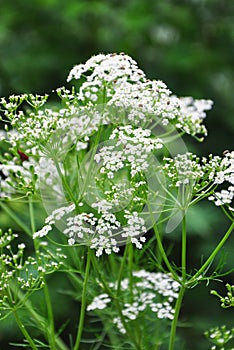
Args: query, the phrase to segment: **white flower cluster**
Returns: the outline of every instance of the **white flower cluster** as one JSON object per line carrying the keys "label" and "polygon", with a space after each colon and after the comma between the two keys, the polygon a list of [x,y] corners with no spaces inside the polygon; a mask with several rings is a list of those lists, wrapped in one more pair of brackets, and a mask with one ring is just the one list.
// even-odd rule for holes
{"label": "white flower cluster", "polygon": [[108,98],[112,93],[111,89],[112,85],[119,81],[124,82],[126,81],[137,82],[143,79],[145,76],[144,72],[138,68],[137,63],[130,57],[124,54],[100,54],[90,58],[85,64],[80,64],[74,67],[70,72],[67,80],[75,79],[78,80],[87,73],[91,73],[87,77],[85,82],[82,85],[79,92],[79,98],[82,100],[87,99],[96,102],[98,98],[99,89],[105,89]]}
{"label": "white flower cluster", "polygon": [[[222,326],[213,328],[208,331],[205,332],[205,336],[207,337],[210,342],[214,344],[211,348],[210,350],[223,350],[227,349],[226,344],[230,342],[234,337],[234,328],[232,329],[226,329],[228,328],[224,325]],[[229,350],[234,350],[234,348],[232,347],[228,347]]]}
{"label": "white flower cluster", "polygon": [[223,182],[227,182],[233,185],[234,185],[234,151],[228,152],[230,151],[226,152],[225,153],[224,157],[222,160],[220,165],[220,169],[216,172],[214,180],[216,184],[222,184]]}
{"label": "white flower cluster", "polygon": [[33,236],[34,239],[40,237],[40,238],[46,236],[52,229],[52,225],[56,223],[55,222],[60,220],[62,218],[67,214],[71,212],[75,209],[75,205],[73,203],[72,205],[64,207],[59,208],[54,210],[51,215],[48,216],[45,221],[46,225],[40,230],[34,233]]}
{"label": "white flower cluster", "polygon": [[194,184],[196,181],[201,179],[204,175],[204,170],[201,164],[199,164],[200,158],[195,155],[189,152],[183,154],[179,154],[175,157],[173,159],[169,158],[164,158],[164,164],[163,169],[169,179],[170,179],[169,186],[179,187],[183,185]]}
{"label": "white flower cluster", "polygon": [[0,164],[0,170],[3,176],[0,175],[0,197],[6,198],[11,197],[15,193],[29,193],[34,192],[36,177],[33,166],[30,162],[25,161],[20,164],[18,158],[17,160],[15,156],[12,160],[10,160],[4,164]]}
{"label": "white flower cluster", "polygon": [[180,114],[178,117],[178,121],[176,124],[177,128],[184,130],[188,134],[194,135],[198,134],[202,134],[207,136],[207,131],[205,127],[202,122],[206,115],[205,111],[211,109],[214,101],[201,99],[202,100],[195,100],[191,97],[184,97],[179,99],[180,101]]}
{"label": "white flower cluster", "polygon": [[[177,299],[180,285],[169,276],[166,274],[160,272],[156,273],[152,273],[145,270],[133,271],[133,284],[127,277],[121,281],[121,294],[123,298],[121,301],[122,307],[122,315],[124,318],[126,323],[134,320],[141,316],[141,313],[149,308],[152,312],[156,314],[159,319],[168,319],[172,320],[174,316],[173,302]],[[95,310],[106,309],[110,303],[113,307],[114,302],[108,294],[104,293],[95,297],[92,302],[87,308],[88,311]],[[119,315],[113,318],[113,322],[118,328],[121,333],[126,333],[126,330]],[[110,283],[109,286],[114,295],[118,288],[118,283]],[[128,300],[129,296],[129,289],[132,287],[131,300]]]}
{"label": "white flower cluster", "polygon": [[103,146],[95,156],[94,158],[97,163],[102,162],[102,166],[100,170],[101,173],[106,173],[108,178],[114,178],[114,173],[123,168],[130,167],[130,171],[131,177],[134,177],[137,173],[146,171],[149,167],[149,163],[148,159],[154,150],[159,149],[163,147],[161,139],[155,139],[151,138],[151,130],[139,128],[135,129],[130,125],[116,128],[110,136],[109,140],[116,140],[113,145],[107,146]]}
{"label": "white flower cluster", "polygon": [[169,121],[175,119],[179,111],[180,102],[178,98],[174,96],[171,96],[171,91],[167,88],[166,84],[159,80],[155,81],[145,80],[144,82],[140,82],[133,84],[127,81],[125,82],[117,82],[114,86],[114,91],[113,95],[107,104],[114,109],[118,108],[121,111],[127,111],[127,121],[135,126],[146,122],[149,123],[153,121],[160,122],[164,125],[168,125]]}
{"label": "white flower cluster", "polygon": [[234,208],[229,205],[232,203],[234,196],[234,186],[229,186],[227,190],[223,189],[219,192],[215,192],[214,195],[210,196],[209,199],[210,200],[214,201],[215,205],[217,206],[228,205],[229,209],[232,211],[234,211]]}
{"label": "white flower cluster", "polygon": [[[234,210],[231,205],[234,197],[234,151],[230,152],[225,152],[224,157],[210,155],[208,159],[204,157],[200,159],[198,156],[188,152],[181,155],[180,154],[173,158],[164,158],[163,170],[167,177],[169,187],[173,186],[179,188],[182,186],[186,186],[190,185],[191,192],[195,194],[202,193],[200,194],[213,193],[207,198],[214,202],[216,206],[227,205],[232,212]],[[218,185],[222,185],[223,184],[228,184],[227,189],[221,189],[221,192],[216,191]]]}
{"label": "white flower cluster", "polygon": [[229,210],[234,211],[234,208],[230,205],[233,201],[234,195],[234,151],[231,152],[227,151],[229,152],[225,152],[225,155],[220,164],[218,171],[216,171],[214,178],[214,183],[219,185],[224,183],[228,183],[229,185],[227,189],[223,189],[219,192],[215,191],[213,195],[209,197],[209,201],[210,200],[214,201],[215,205],[218,206],[224,205],[228,205]]}
{"label": "white flower cluster", "polygon": [[[85,63],[74,67],[69,74],[68,80],[75,79],[81,79],[80,89],[76,92],[74,85],[71,91],[63,87],[56,90],[57,94],[62,100],[63,105],[51,108],[51,104],[47,105],[48,95],[37,95],[27,94],[11,96],[7,100],[1,97],[0,104],[0,109],[4,115],[0,119],[7,119],[5,140],[9,143],[12,151],[12,159],[3,160],[4,166],[12,166],[11,172],[12,176],[2,179],[2,185],[10,195],[9,187],[17,188],[18,181],[21,187],[27,187],[26,193],[30,192],[28,188],[30,180],[37,171],[33,170],[25,176],[23,169],[19,177],[19,169],[14,167],[19,165],[19,158],[15,157],[17,150],[21,150],[26,156],[23,160],[23,168],[26,163],[25,159],[29,159],[31,168],[39,166],[39,159],[45,155],[52,159],[64,157],[71,148],[78,152],[87,148],[90,141],[90,137],[99,130],[100,126],[105,126],[112,123],[120,128],[126,125],[126,130],[117,129],[113,137],[120,135],[119,145],[123,147],[124,156],[128,162],[132,162],[132,172],[133,176],[140,170],[148,166],[143,159],[150,150],[160,148],[160,141],[149,135],[143,135],[143,131],[147,133],[151,124],[165,126],[170,123],[178,129],[193,135],[206,133],[205,128],[202,123],[205,116],[205,111],[211,108],[211,101],[201,100],[194,100],[190,98],[179,99],[171,94],[171,92],[163,82],[158,80],[148,80],[142,70],[138,68],[137,63],[130,57],[122,53],[119,54],[101,54],[92,57]],[[111,167],[120,167],[124,160],[117,157],[121,154],[117,154],[116,162]],[[23,102],[27,102],[31,108],[30,111],[24,108],[20,109]],[[7,127],[9,120],[13,129]],[[111,156],[106,154],[106,160]],[[111,176],[112,170],[107,173]],[[127,130],[132,133],[127,134]]]}
{"label": "white flower cluster", "polygon": [[33,238],[44,237],[53,229],[52,225],[57,224],[62,218],[66,223],[63,232],[65,235],[69,237],[68,242],[69,245],[73,245],[77,243],[88,245],[92,249],[96,249],[96,256],[100,256],[104,252],[107,254],[111,254],[111,252],[119,252],[118,244],[122,244],[128,242],[132,242],[138,249],[142,249],[142,243],[146,240],[144,236],[141,236],[147,231],[145,226],[144,219],[140,217],[137,212],[130,213],[129,211],[125,210],[124,218],[126,219],[126,225],[122,227],[116,216],[112,213],[105,211],[101,212],[97,217],[92,213],[88,213],[84,212],[76,215],[75,213],[71,214],[75,209],[75,205],[73,204],[67,207],[62,207],[53,211],[51,215],[47,217],[45,221],[46,225],[41,229],[33,234]]}
{"label": "white flower cluster", "polygon": [[106,305],[112,301],[108,295],[109,294],[104,293],[94,297],[92,303],[87,306],[87,311],[91,311],[97,309],[99,310],[104,309],[108,306]]}
{"label": "white flower cluster", "polygon": [[24,252],[27,246],[23,243],[18,243],[17,248],[13,247],[12,241],[19,237],[15,234],[13,234],[10,230],[4,234],[0,229],[0,246],[1,250],[0,261],[0,304],[2,306],[7,305],[8,299],[10,298],[9,287],[12,281],[17,284],[20,289],[27,289],[34,290],[42,287],[44,283],[44,276],[58,270],[64,263],[67,257],[62,253],[60,248],[53,250],[49,249],[46,242],[41,242],[35,256],[29,256],[25,259]]}
{"label": "white flower cluster", "polygon": [[[84,103],[105,103],[114,109],[111,111],[123,111],[127,112],[127,122],[136,125],[143,122],[160,121],[163,126],[167,125],[171,120],[177,128],[191,135],[202,134],[207,135],[205,126],[201,124],[206,115],[205,111],[211,109],[212,105],[212,101],[208,100],[194,100],[189,97],[179,99],[175,96],[171,95],[171,92],[163,82],[159,80],[152,80],[146,79],[144,72],[138,68],[137,63],[130,57],[122,53],[120,54],[102,54],[92,57],[84,64],[80,64],[74,67],[70,72],[68,77],[68,81],[74,79],[78,80],[87,78],[82,84],[76,96],[76,98]],[[74,98],[72,93],[67,91],[65,95],[65,100],[74,102]],[[114,114],[111,121],[119,119]],[[120,113],[121,117],[123,113]]]}
{"label": "white flower cluster", "polygon": [[[62,105],[47,104],[48,96],[32,95],[10,96],[8,100],[0,99],[0,108],[5,119],[12,124],[13,130],[6,129],[6,141],[9,145],[7,158],[3,158],[0,168],[3,175],[1,182],[2,195],[6,196],[18,191],[27,195],[32,193],[45,200],[57,203],[58,207],[71,202],[73,206],[56,209],[47,219],[43,228],[34,234],[34,238],[46,236],[58,222],[64,220],[62,231],[67,235],[69,244],[85,243],[95,250],[98,256],[104,253],[118,252],[120,244],[130,241],[140,249],[145,239],[142,235],[146,232],[147,218],[142,214],[150,201],[150,207],[155,207],[153,201],[157,201],[158,191],[152,186],[154,174],[159,173],[159,167],[155,155],[162,156],[165,141],[169,143],[171,134],[177,129],[181,132],[194,135],[207,133],[202,122],[213,103],[209,100],[194,100],[190,97],[180,98],[174,96],[164,83],[158,80],[148,80],[135,61],[123,53],[118,54],[102,54],[92,57],[85,63],[74,67],[68,77],[68,81],[75,79],[80,81],[78,90],[73,86],[71,91],[64,87],[59,88],[55,91],[61,99]],[[212,170],[207,174],[204,169],[204,164],[200,164],[195,155],[180,155],[172,161],[166,158],[164,169],[175,188],[193,184],[197,185],[203,176],[211,176]],[[219,201],[225,196],[225,203],[230,202],[233,192],[233,186],[216,196]],[[20,107],[23,102],[30,104],[31,111]],[[217,181],[222,174],[213,171]],[[81,201],[86,202],[82,209],[78,206]],[[92,179],[90,168],[93,167],[95,175]],[[154,132],[158,126],[159,134]],[[207,183],[212,179],[206,178]],[[229,183],[232,176],[230,172]],[[226,180],[228,175],[225,171]]]}
{"label": "white flower cluster", "polygon": [[135,198],[137,197],[133,196],[134,192],[134,187],[130,187],[130,185],[126,182],[122,181],[122,182],[114,184],[107,190],[105,190],[105,199],[98,199],[96,203],[95,201],[92,205],[92,208],[94,208],[99,212],[97,213],[104,212],[108,212],[112,211],[116,212],[121,210],[127,206],[130,202],[132,200],[140,200],[140,198]]}

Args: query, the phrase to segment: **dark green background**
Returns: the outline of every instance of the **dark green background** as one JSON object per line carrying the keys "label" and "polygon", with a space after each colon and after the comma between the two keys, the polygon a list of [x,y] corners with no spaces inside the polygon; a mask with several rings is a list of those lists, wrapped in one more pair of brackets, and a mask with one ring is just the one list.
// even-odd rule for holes
{"label": "dark green background", "polygon": [[[100,52],[124,52],[132,56],[149,77],[164,80],[173,93],[179,96],[192,96],[196,98],[208,98],[214,100],[214,109],[209,112],[206,122],[210,136],[201,144],[187,137],[189,149],[201,155],[220,154],[226,149],[233,149],[234,113],[234,73],[233,69],[234,57],[234,0],[228,0],[117,0],[84,1],[66,0],[0,0],[0,96],[25,92],[50,93],[54,88],[64,85],[69,71],[75,64],[83,62],[91,56]],[[186,342],[185,350],[209,349],[202,335],[203,331],[210,327],[225,322],[234,325],[233,311],[221,311],[217,300],[209,295],[210,285],[205,289],[205,284],[187,293],[182,314],[182,320],[188,323],[187,328],[181,329],[181,333]],[[189,265],[198,267],[202,256],[208,254],[228,225],[227,221],[220,211],[211,204],[205,204],[191,211],[189,245]],[[10,334],[13,339],[13,332],[6,330],[13,325],[9,324],[4,330],[0,328],[0,350],[8,349],[4,342]],[[233,239],[223,251],[228,254],[226,270],[234,267],[233,252]],[[7,226],[8,222],[1,213],[1,219],[6,221],[0,226]],[[174,260],[180,254],[176,250],[177,244],[176,238]],[[167,238],[173,242],[175,237],[171,236]]]}

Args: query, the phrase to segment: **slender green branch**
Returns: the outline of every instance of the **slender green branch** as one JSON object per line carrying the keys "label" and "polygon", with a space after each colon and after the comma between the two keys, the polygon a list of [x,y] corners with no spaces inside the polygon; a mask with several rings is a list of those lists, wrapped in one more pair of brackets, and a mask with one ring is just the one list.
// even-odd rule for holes
{"label": "slender green branch", "polygon": [[126,267],[127,254],[128,250],[128,243],[125,247],[124,253],[121,263],[119,271],[117,283],[117,287],[116,298],[118,298],[121,292],[121,281],[123,273],[124,267]]}
{"label": "slender green branch", "polygon": [[91,258],[93,269],[94,267],[95,272],[99,278],[102,285],[103,290],[107,293],[108,293],[108,295],[114,299],[115,297],[115,296],[104,279],[102,273],[101,274],[100,269],[97,265],[97,263],[94,255],[92,254],[91,253]]}
{"label": "slender green branch", "polygon": [[186,257],[187,253],[186,251],[186,247],[187,241],[186,243],[187,238],[186,225],[186,219],[185,212],[183,212],[182,229],[182,235],[181,250],[182,250],[181,254],[181,258],[182,278],[182,282],[179,293],[178,298],[176,302],[175,308],[175,312],[171,327],[170,337],[169,346],[168,350],[173,350],[174,348],[178,319],[184,294],[186,289]]}
{"label": "slender green branch", "polygon": [[165,264],[175,280],[179,282],[180,282],[180,280],[178,276],[172,267],[170,262],[169,261],[167,257],[167,255],[162,244],[160,235],[157,229],[157,226],[155,225],[153,226],[158,246],[160,252]]}
{"label": "slender green branch", "polygon": [[[127,323],[123,314],[122,311],[121,305],[119,299],[121,292],[121,282],[124,269],[125,267],[126,269],[126,262],[129,250],[129,247],[131,243],[130,243],[125,246],[125,248],[123,258],[121,262],[121,265],[119,271],[117,285],[117,289],[115,298],[115,302],[121,321],[126,331],[129,338],[133,343],[135,347],[136,350],[141,350],[141,347],[136,339],[134,334],[131,334],[133,333],[129,331]],[[130,250],[130,256],[131,254],[131,248]],[[131,256],[130,259],[131,261]]]}
{"label": "slender green branch", "polygon": [[[130,301],[132,304],[134,297],[134,293],[133,289],[134,287],[133,282],[134,284],[133,277],[133,245],[134,244],[130,243],[128,245],[128,275],[129,283],[130,299],[131,297]],[[141,333],[139,327],[139,323],[137,319],[136,325],[135,325],[133,334],[136,340],[137,344],[140,344],[143,339],[142,338]]]}
{"label": "slender green branch", "polygon": [[234,221],[234,217],[233,212],[230,211],[230,215],[229,213],[224,205],[222,206],[221,207],[221,208],[224,213],[229,219],[230,221]]}
{"label": "slender green branch", "polygon": [[[33,203],[33,202],[31,197],[29,197],[29,213],[30,217],[31,231],[31,238],[36,231],[35,218]],[[39,244],[37,239],[33,239],[34,247],[36,255],[37,255],[37,251],[38,251]]]}
{"label": "slender green branch", "polygon": [[186,287],[183,285],[182,285],[179,293],[177,301],[176,300],[175,311],[174,316],[171,327],[170,337],[168,350],[173,350],[174,348],[176,333],[178,319],[180,311],[183,298]]}
{"label": "slender green branch", "polygon": [[132,303],[133,297],[133,273],[132,275],[133,269],[133,247],[132,243],[129,243],[128,246],[129,250],[128,259],[128,271],[129,279],[130,295],[132,300],[131,301]]}
{"label": "slender green branch", "polygon": [[36,229],[35,224],[35,218],[33,204],[31,197],[29,197],[29,209],[30,219],[32,234],[35,233]]}
{"label": "slender green branch", "polygon": [[49,345],[50,343],[50,349],[52,350],[56,350],[56,343],[55,338],[56,340],[54,325],[54,320],[53,311],[51,303],[51,301],[47,284],[44,278],[45,285],[44,283],[44,289],[43,287],[45,297],[48,314],[48,326],[49,326],[47,330]]}
{"label": "slender green branch", "polygon": [[78,199],[78,203],[84,195],[86,191],[91,177],[93,177],[93,165],[94,159],[97,149],[101,137],[101,133],[102,129],[100,127],[95,138],[94,144],[91,151],[91,156],[89,160],[89,163],[86,175],[85,176],[85,180],[83,183],[83,187]]}
{"label": "slender green branch", "polygon": [[228,239],[234,228],[234,221],[229,228],[226,233],[223,237],[220,242],[213,251],[210,255],[206,261],[190,280],[187,282],[187,286],[191,286],[202,274],[207,267],[211,264],[213,260],[216,256],[225,243],[227,239]]}
{"label": "slender green branch", "polygon": [[19,317],[16,309],[14,307],[13,313],[18,326],[20,330],[24,336],[25,338],[28,342],[31,348],[31,349],[36,350],[37,350],[37,346],[35,344],[33,340],[29,334],[25,327],[22,323]]}
{"label": "slender green branch", "polygon": [[[114,295],[112,290],[111,290],[106,282],[103,278],[101,273],[97,266],[95,258],[92,254],[91,256],[92,264],[103,286],[104,291],[108,293],[108,294],[114,301],[116,305],[116,307],[122,323],[126,331],[128,336],[132,341],[134,345],[136,350],[141,350],[141,348],[136,341],[135,336],[129,332],[128,326],[122,313],[122,311],[118,296]],[[119,276],[117,288],[117,293],[121,293],[121,283],[122,271],[120,271]],[[125,264],[122,263],[122,267],[121,270],[122,270]],[[112,335],[111,333],[110,337],[110,339]]]}
{"label": "slender green branch", "polygon": [[85,272],[83,287],[82,294],[81,306],[80,313],[79,323],[78,327],[76,341],[73,350],[78,350],[80,345],[82,334],[83,333],[84,321],[86,306],[87,287],[89,276],[90,267],[91,257],[91,252],[89,247],[88,249],[87,258]]}
{"label": "slender green branch", "polygon": [[[106,282],[103,278],[102,275],[99,270],[96,263],[95,257],[92,254],[91,258],[95,271],[99,277],[101,282],[103,286],[104,291],[108,293],[108,294],[114,301],[119,315],[122,323],[127,333],[128,338],[132,341],[134,345],[136,350],[141,350],[140,346],[137,342],[135,336],[129,331],[127,323],[126,323],[124,315],[122,314],[122,310],[121,305],[119,299],[119,294],[121,291],[121,281],[123,269],[126,264],[126,262],[125,258],[122,259],[122,263],[120,268],[118,280],[117,285],[117,291],[116,295],[114,295],[112,290],[111,290]],[[126,258],[127,254],[127,250],[125,246],[125,253],[124,255]]]}
{"label": "slender green branch", "polygon": [[12,209],[1,201],[0,202],[0,206],[15,222],[28,236],[32,237],[31,231],[29,227],[16,215]]}
{"label": "slender green branch", "polygon": [[[48,313],[48,327],[46,327],[46,331],[48,340],[50,347],[51,350],[56,350],[55,338],[54,319],[52,306],[46,279],[44,277],[44,285],[43,290]],[[31,227],[32,231],[32,236],[36,229],[35,220],[34,209],[32,201],[30,197],[29,198],[29,210]],[[35,252],[36,255],[38,260],[40,260],[40,257],[38,249],[39,245],[37,240],[33,240],[34,244]]]}
{"label": "slender green branch", "polygon": [[70,200],[75,204],[76,204],[76,198],[75,198],[73,193],[68,183],[67,182],[66,178],[62,172],[58,161],[56,160],[58,159],[54,159],[54,162],[58,173],[60,178],[61,178],[63,186],[64,186],[64,188],[69,196]]}
{"label": "slender green branch", "polygon": [[[14,284],[14,285],[10,287],[13,288],[15,294],[17,291],[17,295],[18,299],[22,301],[22,303],[27,310],[28,310],[29,314],[35,320],[38,327],[43,333],[47,334],[47,323],[48,321],[42,316],[35,311],[35,307],[34,307],[29,299],[26,300],[25,297],[24,292],[23,294],[15,283]],[[56,350],[58,349],[63,350],[68,350],[68,348],[59,337],[56,337],[56,342],[57,346]]]}
{"label": "slender green branch", "polygon": [[182,254],[181,258],[182,276],[182,280],[184,284],[186,280],[186,249],[187,241],[186,243],[187,238],[186,227],[186,218],[185,213],[183,213],[182,226]]}
{"label": "slender green branch", "polygon": [[140,346],[136,340],[135,335],[130,331],[129,330],[127,323],[125,320],[125,318],[122,312],[122,309],[119,300],[119,298],[115,298],[115,302],[118,312],[120,316],[120,318],[125,330],[128,337],[132,342],[134,345],[134,350],[142,350],[141,346]]}

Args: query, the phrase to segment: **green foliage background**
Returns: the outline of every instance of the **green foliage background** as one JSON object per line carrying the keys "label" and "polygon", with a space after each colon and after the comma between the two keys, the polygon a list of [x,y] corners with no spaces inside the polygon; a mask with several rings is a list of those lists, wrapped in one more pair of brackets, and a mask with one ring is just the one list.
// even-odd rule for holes
{"label": "green foliage background", "polygon": [[[149,77],[163,80],[176,95],[191,96],[198,98],[209,98],[215,101],[213,110],[207,116],[206,123],[209,133],[208,138],[201,144],[188,138],[189,148],[202,156],[210,153],[221,154],[224,150],[233,148],[234,114],[234,73],[233,69],[234,55],[234,0],[75,0],[0,0],[0,96],[26,92],[49,93],[55,88],[64,84],[69,71],[73,65],[84,61],[92,55],[102,52],[125,52],[134,58]],[[188,323],[186,328],[181,328],[180,332],[187,345],[183,348],[187,350],[208,349],[207,344],[202,335],[203,331],[210,327],[225,323],[233,326],[233,312],[220,310],[218,301],[208,294],[213,285],[206,288],[202,286],[189,292],[185,300],[182,316],[182,320]],[[226,220],[217,208],[209,203],[202,207],[193,209],[189,215],[190,230],[189,259],[191,266],[199,266],[201,256],[206,256],[218,240],[228,224]],[[6,350],[8,337],[14,338],[12,324],[8,322],[0,332],[0,348]],[[225,248],[227,264],[226,270],[234,267],[233,260],[233,238]],[[1,227],[13,226],[7,217],[0,212]],[[175,242],[174,259],[178,259],[177,242],[180,236],[168,237],[169,242]],[[64,308],[73,306],[64,300]],[[224,283],[218,283],[222,291]]]}

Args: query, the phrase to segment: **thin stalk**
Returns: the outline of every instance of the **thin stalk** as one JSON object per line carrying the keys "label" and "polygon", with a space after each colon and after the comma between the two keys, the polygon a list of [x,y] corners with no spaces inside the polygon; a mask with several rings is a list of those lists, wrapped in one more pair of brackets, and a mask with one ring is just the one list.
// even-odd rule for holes
{"label": "thin stalk", "polygon": [[100,269],[97,265],[95,257],[92,253],[91,255],[91,259],[93,268],[94,268],[95,272],[99,278],[103,287],[103,289],[107,294],[108,292],[108,295],[114,299],[115,297],[115,296],[104,279],[100,271]]}
{"label": "thin stalk", "polygon": [[[133,269],[133,245],[134,244],[130,243],[128,245],[128,272],[130,296],[130,302],[132,303],[134,298],[133,289],[133,273],[132,275]],[[139,327],[139,320],[136,320],[136,324],[133,333],[139,345],[141,344],[141,340],[143,340],[143,338],[141,335],[141,333]]]}
{"label": "thin stalk", "polygon": [[31,197],[29,197],[29,209],[30,219],[32,234],[36,231],[35,222],[35,218],[33,204]]}
{"label": "thin stalk", "polygon": [[[24,307],[26,308],[28,312],[36,322],[38,326],[38,329],[42,330],[44,333],[47,326],[47,319],[40,315],[35,311],[35,307],[32,304],[30,300],[24,300],[25,299],[25,295],[18,289],[18,286],[14,285],[14,291],[16,287],[17,289],[17,297],[21,300],[23,300],[23,303]],[[57,348],[61,350],[69,350],[68,348],[59,337],[56,337],[56,340]]]}
{"label": "thin stalk", "polygon": [[183,298],[186,287],[183,285],[182,285],[179,293],[177,301],[176,300],[175,311],[174,316],[171,327],[170,337],[168,350],[173,350],[174,348],[175,339],[176,335],[177,324],[180,311]]}
{"label": "thin stalk", "polygon": [[11,209],[1,201],[0,202],[0,206],[15,222],[19,227],[23,229],[23,230],[28,236],[32,237],[31,231],[29,227],[16,215],[12,209]]}
{"label": "thin stalk", "polygon": [[118,259],[117,261],[118,256],[116,259],[116,255],[112,254],[110,254],[109,257],[110,269],[113,275],[115,276],[117,273],[118,266],[117,265]]}
{"label": "thin stalk", "polygon": [[[126,266],[126,260],[127,260],[129,245],[132,243],[130,243],[125,246],[125,249],[123,257],[119,271],[118,279],[117,284],[117,288],[115,300],[116,306],[122,323],[126,331],[129,338],[130,338],[134,345],[136,350],[141,350],[141,346],[138,344],[139,338],[136,342],[135,334],[134,336],[133,332],[129,331],[127,323],[126,323],[124,315],[122,313],[122,309],[119,301],[119,297],[121,293],[121,281],[124,269]],[[131,251],[130,250],[130,254],[131,256]],[[130,259],[131,261],[131,257],[130,256]]]}
{"label": "thin stalk", "polygon": [[[52,306],[46,279],[44,277],[44,286],[43,290],[45,298],[46,306],[47,306],[48,318],[48,329],[46,326],[46,331],[50,348],[52,350],[56,350],[55,340],[55,336],[54,319]],[[30,197],[29,198],[29,210],[31,227],[32,231],[32,236],[36,229],[35,220],[34,209],[32,201]],[[38,260],[40,260],[39,251],[38,252],[39,245],[37,240],[33,240],[34,244],[35,252],[36,255]]]}
{"label": "thin stalk", "polygon": [[135,348],[134,350],[142,350],[142,349],[141,345],[139,345],[135,338],[135,334],[134,336],[133,332],[129,331],[128,325],[125,320],[125,318],[122,312],[121,306],[119,302],[118,298],[116,298],[115,301],[118,312],[120,316],[120,318],[125,330],[128,337],[132,342],[134,344]]}
{"label": "thin stalk", "polygon": [[[121,306],[119,300],[119,298],[115,298],[115,302],[120,318],[125,330],[126,330],[127,337],[131,340],[134,345],[135,348],[133,349],[138,350],[142,350],[140,343],[139,345],[138,343],[139,339],[137,341],[134,334],[131,330],[129,332],[129,328],[127,322],[125,320],[125,316],[123,315]],[[138,338],[140,337],[140,333],[138,336]]]}
{"label": "thin stalk", "polygon": [[[31,238],[36,231],[35,219],[34,210],[32,199],[33,198],[29,197],[29,213],[30,217],[31,231]],[[39,240],[35,239],[33,240],[34,246],[34,247],[36,255],[37,255],[37,251],[39,246],[38,241]]]}
{"label": "thin stalk", "polygon": [[186,226],[186,218],[185,213],[183,213],[182,228],[182,239],[181,246],[182,244],[181,250],[182,250],[181,254],[181,258],[182,278],[182,283],[178,297],[175,307],[175,312],[171,327],[170,337],[169,346],[168,350],[173,350],[175,341],[177,325],[182,302],[183,298],[186,288],[186,252],[187,237]]}
{"label": "thin stalk", "polygon": [[[31,229],[27,226],[25,224],[9,207],[0,201],[0,205],[3,210],[16,222],[18,226],[22,228],[25,233],[29,236],[32,237],[32,232],[35,232],[35,225],[33,209],[32,202],[30,198],[29,205],[30,217],[31,225]],[[25,296],[19,289],[15,284],[14,286],[14,291],[16,287],[17,289],[17,297],[21,300],[23,301],[23,305],[27,308],[28,312],[30,313],[37,323],[38,324],[38,328],[41,329],[43,324],[47,324],[45,318],[40,315],[36,312],[35,311],[33,306],[29,300],[24,300]],[[68,348],[59,337],[56,340],[57,348],[61,350],[68,350]],[[16,321],[20,328],[21,330],[20,324],[17,322],[20,321],[15,309],[14,314],[16,318],[17,316]],[[23,324],[21,322],[22,327],[26,331]],[[26,334],[22,333],[24,334],[26,339],[28,340],[26,336]]]}
{"label": "thin stalk", "polygon": [[90,177],[94,176],[93,175],[93,171],[92,170],[94,159],[98,145],[100,140],[101,134],[101,128],[99,128],[97,134],[95,138],[94,145],[93,145],[90,159],[89,164],[87,171],[87,173],[85,177],[85,179],[82,190],[79,196],[78,201],[82,200],[81,199],[84,195],[86,191],[89,180],[90,182]]}
{"label": "thin stalk", "polygon": [[232,232],[234,228],[234,221],[229,228],[226,233],[223,237],[220,242],[213,251],[210,255],[206,261],[202,266],[195,274],[187,283],[187,286],[191,286],[202,274],[207,267],[211,264],[213,260],[227,240]]}
{"label": "thin stalk", "polygon": [[78,350],[80,345],[83,329],[84,325],[84,321],[86,306],[87,287],[89,276],[90,267],[91,257],[91,251],[89,247],[88,249],[87,258],[85,272],[84,281],[83,285],[82,296],[81,305],[79,322],[76,340],[73,350]]}
{"label": "thin stalk", "polygon": [[230,211],[230,215],[228,212],[223,205],[222,207],[221,205],[221,208],[224,213],[230,220],[230,221],[234,221],[234,217],[232,213]]}
{"label": "thin stalk", "polygon": [[121,265],[119,270],[119,274],[117,284],[117,291],[115,295],[114,295],[112,291],[109,287],[108,285],[102,277],[102,275],[99,270],[96,263],[95,257],[91,256],[93,266],[99,277],[104,288],[104,289],[114,301],[119,315],[122,323],[127,333],[128,338],[132,341],[134,345],[136,350],[141,350],[141,347],[137,342],[133,333],[129,331],[127,323],[126,323],[124,315],[122,314],[122,310],[121,305],[119,301],[119,295],[121,291],[121,280],[123,272],[123,269],[126,264],[127,251],[127,247],[125,247],[124,257],[123,257]]}
{"label": "thin stalk", "polygon": [[56,343],[55,338],[56,340],[54,325],[54,319],[52,306],[48,288],[46,281],[44,279],[45,284],[44,285],[43,291],[44,289],[44,295],[45,297],[48,314],[48,326],[49,326],[47,331],[49,344],[51,350],[56,350]]}
{"label": "thin stalk", "polygon": [[76,200],[70,187],[68,183],[67,182],[66,178],[63,174],[59,165],[59,162],[55,159],[54,158],[54,162],[60,178],[61,178],[62,182],[63,185],[68,194],[71,201],[75,204],[76,204]]}
{"label": "thin stalk", "polygon": [[[163,258],[161,252],[159,248],[159,244],[156,244],[156,249],[155,254],[157,258],[157,262],[159,266],[162,266]],[[163,238],[163,234],[162,225],[161,223],[159,230],[157,231],[160,232],[159,235],[160,242],[162,242]],[[159,226],[159,223],[157,223],[157,226]]]}
{"label": "thin stalk", "polygon": [[126,245],[125,248],[123,258],[121,262],[121,263],[118,276],[117,286],[117,290],[116,297],[118,298],[121,292],[121,280],[124,268],[126,263],[127,255],[128,245]]}
{"label": "thin stalk", "polygon": [[182,276],[182,280],[184,284],[186,280],[186,247],[187,243],[186,224],[186,218],[185,213],[184,213],[182,221],[182,254],[181,258]]}
{"label": "thin stalk", "polygon": [[36,345],[35,344],[33,340],[29,334],[25,327],[22,323],[19,317],[16,309],[14,309],[13,312],[15,319],[20,330],[24,336],[25,338],[28,342],[31,348],[31,349],[36,350],[38,350]]}
{"label": "thin stalk", "polygon": [[128,267],[129,283],[130,293],[131,299],[131,303],[133,300],[133,273],[132,275],[133,267],[133,247],[132,243],[129,243],[128,245],[129,249],[128,260]]}
{"label": "thin stalk", "polygon": [[179,282],[181,282],[180,281],[176,273],[173,269],[167,257],[167,255],[162,244],[160,235],[157,229],[156,225],[153,226],[158,246],[160,252],[164,262],[167,267],[169,271],[172,275],[175,280]]}

